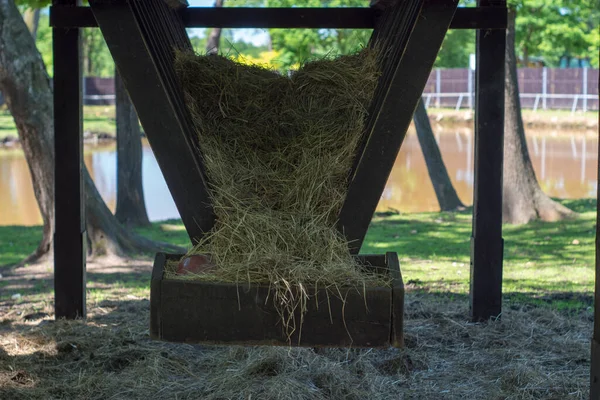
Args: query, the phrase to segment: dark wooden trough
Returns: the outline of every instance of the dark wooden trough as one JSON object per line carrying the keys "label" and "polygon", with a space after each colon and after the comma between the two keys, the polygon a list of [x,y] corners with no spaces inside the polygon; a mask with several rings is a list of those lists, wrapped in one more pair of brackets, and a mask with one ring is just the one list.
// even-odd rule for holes
{"label": "dark wooden trough", "polygon": [[301,330],[295,332],[289,341],[270,296],[268,302],[269,289],[267,285],[231,284],[182,280],[165,279],[164,272],[167,259],[179,259],[183,256],[158,253],[155,259],[151,285],[151,338],[176,342],[230,345],[234,344],[255,345],[283,345],[317,347],[403,347],[403,313],[404,289],[397,254],[391,252],[384,255],[357,256],[363,265],[391,275],[393,282],[392,287],[381,287],[367,288],[365,293],[350,289],[340,288],[345,301],[322,290],[309,302]]}

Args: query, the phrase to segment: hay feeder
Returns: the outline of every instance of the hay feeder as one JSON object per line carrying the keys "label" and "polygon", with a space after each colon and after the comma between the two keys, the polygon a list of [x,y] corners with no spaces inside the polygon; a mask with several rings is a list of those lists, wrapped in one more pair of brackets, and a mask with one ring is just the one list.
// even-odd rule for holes
{"label": "hay feeder", "polygon": [[[361,262],[386,271],[392,277],[393,283],[391,287],[370,287],[362,294],[350,288],[341,288],[340,292],[343,297],[333,296],[322,288],[315,297],[316,301],[309,302],[304,322],[289,338],[282,326],[278,312],[268,300],[273,294],[267,285],[232,284],[164,279],[164,269],[168,259],[179,260],[182,256],[159,253],[155,258],[151,287],[151,336],[156,339],[189,343],[264,345],[296,345],[316,347],[403,347],[403,309],[404,289],[396,252],[383,255],[359,256]],[[298,312],[296,319],[301,320]]]}
{"label": "hay feeder", "polygon": [[[151,335],[154,339],[191,343],[314,346],[341,347],[382,347],[403,345],[402,322],[404,291],[397,254],[373,255],[358,255],[370,221],[384,188],[443,39],[456,11],[457,0],[409,0],[393,2],[374,2],[373,12],[368,14],[377,21],[365,19],[367,13],[340,9],[338,17],[332,20],[323,16],[334,16],[332,9],[287,9],[264,12],[265,20],[256,22],[269,27],[375,27],[369,46],[378,52],[378,66],[381,71],[348,175],[346,194],[338,213],[336,229],[349,243],[349,253],[365,270],[376,271],[390,284],[365,286],[362,290],[342,284],[333,291],[317,287],[301,311],[294,308],[286,317],[268,300],[276,294],[271,285],[244,282],[228,283],[208,281],[170,279],[168,275],[169,263],[181,259],[182,255],[157,254],[151,284]],[[199,146],[192,116],[187,108],[183,88],[179,85],[174,66],[175,52],[192,50],[180,9],[171,8],[164,0],[90,0],[90,5],[137,111],[149,141],[192,242],[197,244],[210,233],[216,223],[205,159],[197,150]],[[247,27],[243,13],[232,11],[232,20],[222,22],[223,26]]]}

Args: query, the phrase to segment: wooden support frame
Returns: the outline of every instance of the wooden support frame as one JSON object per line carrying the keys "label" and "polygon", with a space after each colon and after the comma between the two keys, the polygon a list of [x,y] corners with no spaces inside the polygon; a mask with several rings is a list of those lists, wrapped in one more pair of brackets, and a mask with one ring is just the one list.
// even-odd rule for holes
{"label": "wooden support frame", "polygon": [[[487,104],[477,100],[476,117],[476,182],[473,224],[472,251],[471,315],[476,321],[500,314],[502,267],[501,207],[502,155],[497,148],[502,148],[503,112],[503,95],[504,47],[506,22],[505,1],[479,0],[477,8],[458,9],[449,14],[438,1],[426,0],[426,9],[438,11],[437,17],[420,21],[408,47],[403,61],[396,72],[418,76],[407,88],[391,87],[403,95],[413,96],[420,95],[418,87],[425,84],[422,64],[417,69],[408,62],[426,48],[423,37],[436,37],[440,44],[446,29],[487,29],[478,33],[478,61],[477,98],[496,96],[497,101]],[[79,30],[69,28],[98,26],[97,18],[89,7],[76,7],[76,0],[54,0],[51,12],[54,40],[56,159],[55,295],[57,317],[73,318],[85,315],[85,214],[82,175],[81,67],[79,63]],[[186,27],[201,26],[307,28],[328,27],[365,29],[374,28],[376,11],[368,8],[352,9],[235,9],[189,8],[180,11]],[[122,60],[121,65],[143,65],[155,79],[142,79],[130,71],[129,85],[133,87],[148,87],[146,91],[138,91],[136,105],[139,114],[147,115],[144,127],[147,132],[153,128],[182,130],[182,116],[169,111],[166,123],[164,112],[159,121],[152,115],[157,108],[156,99],[166,98],[167,107],[172,100],[165,96],[167,83],[162,81],[158,72],[158,61],[152,58],[144,39],[142,29],[129,15],[115,10],[111,15],[109,7],[115,8],[117,1],[101,1],[104,16],[118,19],[118,28],[108,35],[119,37],[134,35],[142,51],[130,55],[125,49],[115,46],[110,50]],[[404,137],[396,137],[391,148],[380,148],[385,156],[379,161],[372,149],[365,152],[352,178],[374,186],[381,185],[370,181],[368,165],[388,168],[392,153],[396,153]],[[342,220],[353,225],[356,232],[367,230],[364,221],[353,222],[352,208],[360,203],[360,185],[353,185],[352,206],[345,205]],[[212,221],[204,209],[199,217],[184,221],[191,237],[200,235],[212,226]],[[198,176],[203,177],[201,162],[186,154],[172,173],[184,177],[187,170],[200,170]],[[199,198],[207,199],[204,181],[199,179],[202,194],[188,194],[187,198],[179,201],[178,206],[192,202],[197,207]],[[389,134],[393,119],[378,118],[377,125],[381,135]],[[405,99],[399,99],[382,106],[394,114],[398,108],[411,103]],[[488,170],[492,171],[492,180],[485,182],[477,178]],[[190,148],[194,146],[184,134],[176,140]],[[373,136],[368,147],[377,148],[377,136]],[[424,57],[432,62],[436,55],[429,51]],[[595,336],[594,347],[597,354],[598,340]],[[169,146],[169,142],[159,142],[158,146]],[[177,178],[168,178],[166,182],[177,182]],[[190,187],[189,175],[184,186]],[[443,21],[442,28],[434,21]],[[490,159],[487,151],[495,152]],[[368,193],[382,193],[377,189]]]}
{"label": "wooden support frame", "polygon": [[[80,29],[53,28],[54,107],[55,195],[54,273],[55,305],[55,317],[72,319],[86,317],[86,267],[85,199],[82,172],[83,165],[82,110],[81,40]],[[54,0],[52,4],[63,6],[76,6],[76,0]]]}
{"label": "wooden support frame", "polygon": [[[194,243],[213,227],[214,220],[202,160],[196,148],[197,144],[188,132],[193,132],[191,119],[187,110],[182,103],[183,95],[177,92],[177,83],[166,79],[163,71],[167,68],[173,69],[172,61],[159,58],[160,49],[151,49],[147,39],[151,33],[146,26],[141,26],[131,5],[124,1],[115,0],[111,1],[90,1],[91,7],[117,67],[138,114],[143,127],[192,243]],[[127,45],[123,44],[123,38],[127,38]],[[157,13],[169,11],[156,9]],[[177,153],[177,157],[170,156]]]}
{"label": "wooden support frame", "polygon": [[[475,321],[483,321],[500,315],[502,299],[502,275],[503,253],[502,224],[502,204],[504,129],[504,91],[506,31],[487,31],[479,30],[476,37],[476,62],[475,155],[473,213],[471,248],[470,293],[470,308],[471,318]],[[506,11],[506,1],[478,0],[478,5],[484,6],[498,5],[498,13]]]}
{"label": "wooden support frame", "polygon": [[[189,7],[181,11],[183,21],[188,28],[214,27],[231,28],[335,28],[358,29],[371,29],[375,27],[376,11],[369,8],[249,8],[242,7],[235,8]],[[481,7],[477,8],[458,8],[450,25],[450,29],[506,29],[506,13],[498,13],[496,9]],[[98,27],[97,23],[92,12],[89,7],[62,7],[58,6],[50,8],[50,25],[57,27]]]}
{"label": "wooden support frame", "polygon": [[368,131],[363,150],[359,149],[360,156],[351,175],[349,189],[340,213],[338,226],[350,243],[351,251],[354,255],[359,252],[371,220],[388,179],[400,148],[412,119],[413,114],[425,86],[437,54],[455,13],[458,1],[425,1],[418,20],[411,35],[402,57],[393,74],[389,88],[374,116],[370,116],[375,122]]}

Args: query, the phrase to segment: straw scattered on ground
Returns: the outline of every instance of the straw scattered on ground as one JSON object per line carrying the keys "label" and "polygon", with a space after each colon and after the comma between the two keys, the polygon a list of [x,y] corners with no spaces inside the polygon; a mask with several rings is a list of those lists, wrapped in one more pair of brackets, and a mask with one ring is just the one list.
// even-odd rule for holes
{"label": "straw scattered on ground", "polygon": [[320,349],[273,347],[208,347],[150,341],[148,331],[149,300],[145,297],[126,296],[123,292],[109,291],[106,299],[89,305],[88,321],[53,322],[49,299],[17,305],[6,302],[0,303],[0,399],[229,399],[328,400],[357,399],[584,399],[587,395],[592,312],[584,311],[569,315],[543,308],[507,306],[501,321],[477,324],[468,323],[466,298],[443,295],[408,293],[406,308],[406,348],[377,350]]}

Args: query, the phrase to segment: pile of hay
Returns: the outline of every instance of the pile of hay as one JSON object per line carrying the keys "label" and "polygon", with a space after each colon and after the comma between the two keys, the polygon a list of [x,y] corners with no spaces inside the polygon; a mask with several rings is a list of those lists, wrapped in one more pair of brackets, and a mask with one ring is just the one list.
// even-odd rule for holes
{"label": "pile of hay", "polygon": [[207,254],[216,266],[214,271],[197,275],[176,276],[173,268],[167,274],[168,278],[240,283],[245,282],[270,284],[275,290],[275,301],[281,304],[282,317],[290,317],[297,308],[303,309],[315,287],[336,288],[331,292],[336,295],[338,286],[353,286],[362,291],[365,286],[386,284],[382,276],[366,272],[350,254],[346,240],[334,226],[346,194],[349,173],[363,129],[365,119],[379,76],[375,51],[364,49],[356,54],[306,63],[289,77],[263,67],[243,65],[221,56],[201,56],[191,53],[178,53],[175,62],[176,71],[186,97],[186,103],[192,115],[207,173],[216,219],[215,228],[187,254]]}
{"label": "pile of hay", "polygon": [[[206,347],[153,341],[148,336],[149,301],[131,296],[132,291],[108,287],[98,290],[104,299],[97,303],[88,301],[88,321],[53,321],[52,294],[25,297],[26,301],[17,306],[0,300],[0,399],[99,399],[306,400],[380,400],[421,399],[468,400],[511,399],[518,400],[589,399],[590,339],[594,309],[557,313],[548,307],[505,305],[502,320],[481,324],[469,323],[466,296],[407,293],[406,349],[324,349],[272,347],[210,346]],[[27,315],[41,311],[50,314],[43,320],[27,321]],[[593,305],[590,297],[586,304]],[[146,272],[138,277],[144,279]]]}

